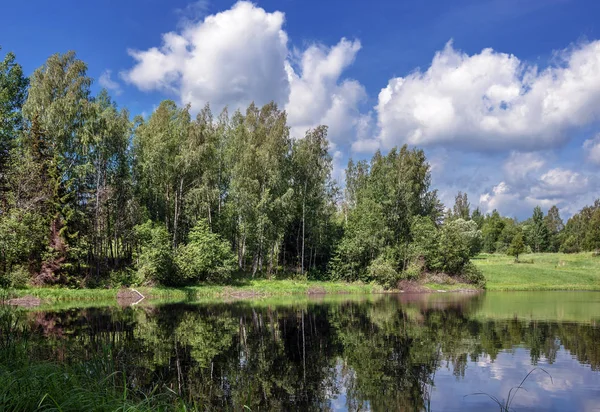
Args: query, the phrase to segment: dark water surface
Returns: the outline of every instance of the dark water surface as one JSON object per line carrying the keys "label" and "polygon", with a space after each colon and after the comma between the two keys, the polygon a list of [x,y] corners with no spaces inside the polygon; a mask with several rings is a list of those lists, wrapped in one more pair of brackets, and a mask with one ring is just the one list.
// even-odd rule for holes
{"label": "dark water surface", "polygon": [[27,312],[26,322],[35,342],[34,357],[68,362],[91,358],[101,353],[124,366],[129,384],[148,389],[160,382],[205,410],[374,410],[381,411],[422,410],[499,410],[498,406],[486,396],[465,396],[477,392],[484,392],[501,400],[535,367],[544,368],[550,376],[539,370],[533,372],[515,398],[512,407],[516,410],[600,411],[600,292],[489,292],[485,294],[409,294],[365,297],[344,296],[277,300],[76,309]]}

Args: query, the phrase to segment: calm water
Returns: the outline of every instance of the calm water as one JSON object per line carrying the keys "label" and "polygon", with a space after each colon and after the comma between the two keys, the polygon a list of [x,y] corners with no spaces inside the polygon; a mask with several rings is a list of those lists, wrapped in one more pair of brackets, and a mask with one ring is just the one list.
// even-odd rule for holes
{"label": "calm water", "polygon": [[502,400],[535,366],[545,369],[552,377],[539,370],[533,372],[512,404],[515,410],[600,411],[600,293],[576,292],[512,292],[514,293],[401,295],[362,298],[338,297],[284,301],[264,301],[73,309],[58,311],[36,311],[27,313],[26,321],[34,337],[36,357],[67,362],[90,358],[104,351],[125,367],[131,385],[149,388],[160,381],[205,409],[264,410],[435,410],[499,410],[487,396],[465,396],[482,391]]}

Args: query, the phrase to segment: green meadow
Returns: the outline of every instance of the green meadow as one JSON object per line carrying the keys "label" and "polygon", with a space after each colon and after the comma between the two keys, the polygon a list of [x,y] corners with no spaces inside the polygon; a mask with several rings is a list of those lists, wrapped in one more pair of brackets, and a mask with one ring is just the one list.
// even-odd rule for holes
{"label": "green meadow", "polygon": [[486,289],[492,291],[533,290],[600,290],[600,258],[590,253],[564,254],[560,253],[542,253],[538,254],[527,254],[519,257],[520,263],[516,263],[514,257],[498,254],[481,254],[472,260],[483,273],[486,279]]}

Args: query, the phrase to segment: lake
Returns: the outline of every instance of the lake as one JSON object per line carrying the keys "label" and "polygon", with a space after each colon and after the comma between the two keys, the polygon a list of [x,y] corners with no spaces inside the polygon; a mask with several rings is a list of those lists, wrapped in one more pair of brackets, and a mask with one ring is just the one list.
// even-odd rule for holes
{"label": "lake", "polygon": [[323,296],[245,301],[147,305],[37,310],[24,312],[21,320],[28,331],[33,358],[63,362],[75,362],[101,356],[109,358],[125,371],[130,387],[151,390],[158,383],[201,409],[218,410],[391,410],[475,411],[500,409],[490,396],[502,401],[533,370],[513,399],[512,407],[517,410],[600,411],[600,292],[488,292],[353,296]]}

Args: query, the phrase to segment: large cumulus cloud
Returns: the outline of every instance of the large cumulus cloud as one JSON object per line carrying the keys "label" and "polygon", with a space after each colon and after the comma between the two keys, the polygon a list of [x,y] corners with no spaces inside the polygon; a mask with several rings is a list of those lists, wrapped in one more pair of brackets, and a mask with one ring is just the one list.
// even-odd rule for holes
{"label": "large cumulus cloud", "polygon": [[429,68],[424,71],[416,71],[404,77],[393,78],[379,94],[376,117],[380,128],[379,141],[384,148],[401,143],[420,145],[451,145],[472,150],[537,150],[555,147],[569,138],[568,130],[598,120],[600,113],[600,40],[555,53],[554,64],[542,70],[522,62],[516,56],[487,49],[478,54],[470,56],[455,49],[450,41],[443,50],[436,53]]}
{"label": "large cumulus cloud", "polygon": [[361,46],[360,42],[343,39],[332,47],[314,44],[302,51],[291,50],[288,45],[288,36],[283,28],[285,17],[281,11],[269,12],[249,2],[240,1],[230,9],[204,18],[198,21],[186,20],[180,32],[170,32],[163,35],[163,45],[145,50],[129,50],[136,63],[130,70],[122,72],[123,79],[143,90],[160,90],[177,95],[182,104],[190,103],[196,111],[208,102],[217,112],[227,105],[232,109],[244,108],[253,101],[260,105],[273,100],[287,110],[289,123],[295,136],[302,137],[306,129],[322,124],[330,125],[330,138],[335,141],[345,137],[351,139],[359,122],[360,114],[357,106],[367,96],[363,86],[355,80],[342,78],[342,73],[353,61]]}

